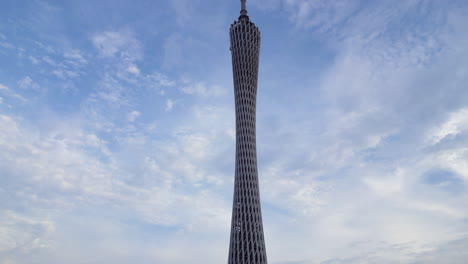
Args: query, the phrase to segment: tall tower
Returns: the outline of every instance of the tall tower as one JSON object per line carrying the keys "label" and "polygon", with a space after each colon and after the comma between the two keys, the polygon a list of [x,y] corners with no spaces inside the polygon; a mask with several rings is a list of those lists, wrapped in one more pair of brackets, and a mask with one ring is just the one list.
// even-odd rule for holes
{"label": "tall tower", "polygon": [[230,49],[232,57],[236,118],[236,156],[234,192],[228,264],[266,264],[267,260],[263,230],[257,167],[256,142],[256,100],[260,43],[260,31],[249,19],[246,8],[246,0],[241,0],[241,9],[239,18],[230,27]]}

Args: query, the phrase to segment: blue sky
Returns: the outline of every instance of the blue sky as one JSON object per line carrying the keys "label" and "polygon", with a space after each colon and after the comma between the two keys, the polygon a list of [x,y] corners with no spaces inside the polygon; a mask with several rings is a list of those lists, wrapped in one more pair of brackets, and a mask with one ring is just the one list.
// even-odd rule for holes
{"label": "blue sky", "polygon": [[[227,262],[234,168],[235,120],[228,29],[239,13],[239,1],[189,0],[153,1],[31,1],[1,0],[0,17],[0,262],[7,264],[34,263],[214,263]],[[262,33],[257,110],[257,146],[265,236],[269,262],[273,264],[350,263],[465,263],[468,259],[468,126],[468,5],[466,1],[407,0],[399,1],[252,0],[247,2],[249,14]]]}

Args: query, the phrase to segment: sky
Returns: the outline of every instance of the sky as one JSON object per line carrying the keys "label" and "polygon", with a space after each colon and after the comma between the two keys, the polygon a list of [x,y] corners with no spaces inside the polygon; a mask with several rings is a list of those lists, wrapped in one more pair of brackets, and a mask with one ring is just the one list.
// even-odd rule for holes
{"label": "sky", "polygon": [[[1,0],[0,17],[0,264],[35,264],[155,263],[168,264],[197,263],[227,263],[234,175],[235,147],[235,118],[231,59],[229,49],[229,27],[239,15],[240,2],[235,0],[109,0],[91,1]],[[468,1],[409,0],[405,1],[383,0],[248,0],[247,6],[251,20],[260,28],[262,36],[257,103],[257,146],[259,177],[267,255],[270,264],[413,263],[466,263],[468,259],[468,61]]]}

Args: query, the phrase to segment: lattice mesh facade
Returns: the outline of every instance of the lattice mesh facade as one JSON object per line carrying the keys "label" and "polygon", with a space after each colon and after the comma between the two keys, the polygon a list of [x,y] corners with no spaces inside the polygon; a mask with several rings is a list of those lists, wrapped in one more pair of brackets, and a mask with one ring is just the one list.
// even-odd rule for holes
{"label": "lattice mesh facade", "polygon": [[266,264],[267,262],[262,222],[257,166],[256,145],[256,100],[260,43],[260,31],[249,19],[244,8],[246,3],[243,1],[243,9],[238,21],[231,25],[230,32],[231,48],[235,98],[236,122],[236,155],[235,178],[230,244],[228,264]]}

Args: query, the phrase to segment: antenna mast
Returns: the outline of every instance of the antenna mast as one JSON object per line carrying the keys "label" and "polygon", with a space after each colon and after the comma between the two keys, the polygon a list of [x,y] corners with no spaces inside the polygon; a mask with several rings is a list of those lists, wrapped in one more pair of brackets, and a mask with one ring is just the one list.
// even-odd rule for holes
{"label": "antenna mast", "polygon": [[241,15],[246,15],[247,13],[246,4],[246,0],[241,0]]}

